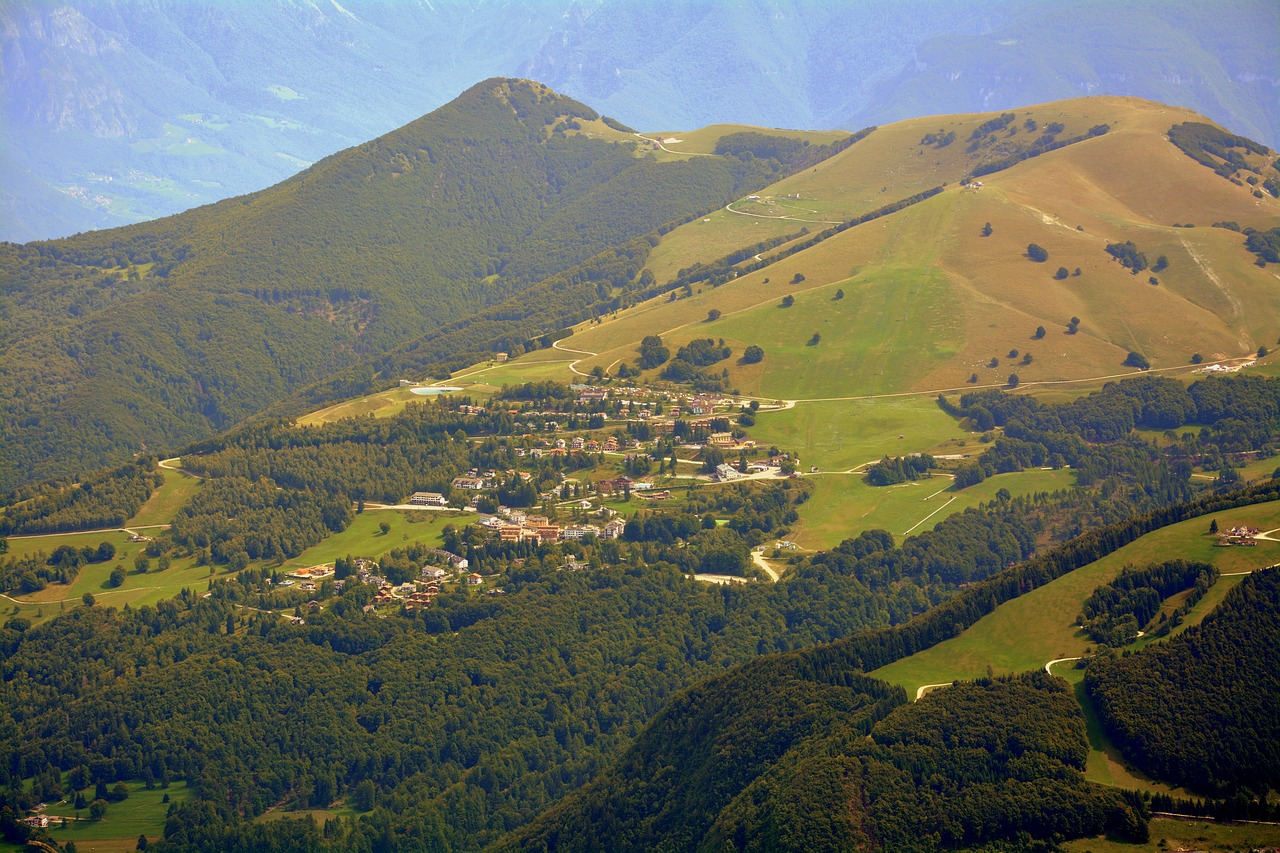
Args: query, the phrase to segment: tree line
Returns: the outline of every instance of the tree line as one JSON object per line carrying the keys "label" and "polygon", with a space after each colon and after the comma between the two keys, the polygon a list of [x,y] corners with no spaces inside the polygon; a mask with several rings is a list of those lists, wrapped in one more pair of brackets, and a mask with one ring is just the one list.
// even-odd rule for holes
{"label": "tree line", "polygon": [[1275,747],[1280,741],[1280,674],[1275,670],[1273,652],[1280,640],[1280,572],[1270,568],[1252,573],[1200,624],[1167,641],[1124,656],[1105,655],[1090,661],[1084,684],[1109,735],[1128,759],[1151,776],[1200,792],[1229,798],[1241,793],[1252,800],[1280,787],[1280,758]]}

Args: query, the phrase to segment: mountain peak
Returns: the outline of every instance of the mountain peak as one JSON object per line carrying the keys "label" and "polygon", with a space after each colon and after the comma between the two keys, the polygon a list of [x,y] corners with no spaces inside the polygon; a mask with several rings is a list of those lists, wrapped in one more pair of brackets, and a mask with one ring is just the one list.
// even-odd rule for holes
{"label": "mountain peak", "polygon": [[521,119],[532,117],[560,118],[568,116],[590,120],[599,119],[599,114],[592,108],[557,92],[547,85],[531,79],[495,77],[484,80],[468,89],[452,102],[451,106],[461,107],[479,97],[490,96],[510,106]]}

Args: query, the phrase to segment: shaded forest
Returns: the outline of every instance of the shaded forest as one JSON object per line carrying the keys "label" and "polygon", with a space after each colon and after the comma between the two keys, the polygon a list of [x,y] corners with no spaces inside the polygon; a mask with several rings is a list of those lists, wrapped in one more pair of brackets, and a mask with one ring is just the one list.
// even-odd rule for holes
{"label": "shaded forest", "polygon": [[1104,656],[1091,661],[1085,677],[1086,688],[1110,736],[1129,760],[1154,777],[1207,794],[1222,796],[1243,791],[1250,799],[1280,785],[1280,676],[1275,667],[1275,650],[1280,647],[1280,571],[1268,568],[1246,577],[1202,623],[1167,641],[1124,656]]}

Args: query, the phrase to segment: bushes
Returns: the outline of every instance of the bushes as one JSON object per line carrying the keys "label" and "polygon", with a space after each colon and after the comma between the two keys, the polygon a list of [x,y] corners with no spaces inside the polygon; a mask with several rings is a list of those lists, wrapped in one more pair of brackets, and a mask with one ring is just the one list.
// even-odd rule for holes
{"label": "bushes", "polygon": [[1047,250],[1035,243],[1032,243],[1027,246],[1026,256],[1033,261],[1039,263],[1047,262],[1049,255]]}
{"label": "bushes", "polygon": [[1123,243],[1108,244],[1105,251],[1118,260],[1122,266],[1130,270],[1135,275],[1148,268],[1148,260],[1145,254],[1141,253],[1132,241],[1127,241]]}
{"label": "bushes", "polygon": [[1150,364],[1148,359],[1140,353],[1134,351],[1130,351],[1123,363],[1126,366],[1134,367],[1142,370],[1146,370],[1150,369]]}

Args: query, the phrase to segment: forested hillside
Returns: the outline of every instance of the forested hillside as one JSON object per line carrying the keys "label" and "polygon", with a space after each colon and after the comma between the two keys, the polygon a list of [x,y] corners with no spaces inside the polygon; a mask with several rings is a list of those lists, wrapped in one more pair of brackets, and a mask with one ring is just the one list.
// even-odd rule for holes
{"label": "forested hillside", "polygon": [[1205,794],[1256,797],[1280,785],[1280,677],[1275,668],[1275,651],[1280,645],[1280,571],[1270,569],[1253,573],[1226,597],[1214,614],[1167,643],[1151,646],[1133,654],[1102,656],[1090,663],[1084,683],[1110,735],[1126,757],[1152,776]]}
{"label": "forested hillside", "polygon": [[814,659],[803,653],[751,663],[728,675],[706,681],[674,698],[611,769],[494,850],[632,851],[673,850],[809,851],[872,850],[921,851],[968,846],[1002,840],[1092,835],[1107,830],[1139,839],[1146,833],[1142,802],[1085,782],[1081,776],[1086,748],[1080,710],[1064,685],[1040,672],[1014,679],[958,686],[910,706],[900,690],[861,675],[821,668]]}
{"label": "forested hillside", "polygon": [[[198,585],[168,600],[115,609],[89,598],[42,623],[12,615],[0,629],[0,742],[7,746],[0,824],[43,799],[72,803],[93,786],[186,784],[191,796],[169,814],[160,849],[209,852],[231,849],[478,849],[490,843],[590,849],[604,840],[637,849],[733,844],[763,850],[864,841],[890,849],[926,849],[1110,831],[1141,835],[1142,804],[1082,783],[1082,724],[1069,694],[1046,676],[947,690],[907,709],[901,691],[861,674],[955,636],[999,606],[1166,526],[1198,515],[1277,499],[1280,480],[1237,492],[1192,494],[1185,470],[1119,439],[1078,458],[1094,479],[1073,493],[995,499],[897,543],[886,531],[865,532],[824,553],[795,556],[783,581],[708,588],[686,576],[709,568],[743,572],[750,549],[783,536],[812,491],[804,479],[690,488],[683,503],[630,510],[619,538],[511,543],[477,525],[443,527],[440,544],[485,576],[480,590],[455,580],[420,608],[383,590],[418,578],[438,550],[381,537],[376,560],[335,559],[335,575],[311,590],[284,585],[282,564],[364,519],[355,513],[366,497],[397,501],[416,488],[450,491],[456,473],[489,467],[507,472],[479,500],[548,509],[540,494],[555,489],[566,513],[579,511],[567,474],[580,486],[600,461],[581,451],[535,457],[526,425],[565,389],[545,385],[508,389],[501,405],[479,411],[460,399],[435,399],[383,420],[351,419],[308,429],[281,422],[249,426],[193,447],[181,464],[205,478],[143,553],[197,568]],[[102,485],[102,507],[132,507],[147,487],[144,463],[57,489],[32,489],[10,508],[21,523],[52,522]],[[80,564],[113,557],[69,548],[53,557],[30,551],[0,560],[0,579],[13,594],[68,580]],[[1034,411],[1078,437],[1124,400],[1162,400],[1163,383],[1142,382]],[[1196,407],[1211,423],[1269,403],[1273,382],[1209,379]],[[356,813],[321,826],[305,820],[256,821],[272,809],[331,809],[340,801]],[[557,417],[580,427],[604,420],[585,405]],[[1003,418],[1018,403],[999,395],[981,399]],[[1055,547],[1052,540],[1079,523],[1090,530]]]}
{"label": "forested hillside", "polygon": [[[445,107],[389,135],[329,158],[277,187],[152,223],[46,243],[0,246],[3,371],[9,378],[0,392],[0,488],[104,464],[146,447],[171,447],[221,431],[306,384],[524,291],[530,286],[671,221],[713,208],[770,178],[777,164],[713,156],[668,164],[637,155],[629,136],[606,127],[592,109],[530,82],[495,80],[477,85]],[[343,390],[351,395],[370,388],[367,370]],[[639,274],[634,260],[618,273],[625,284]]]}

